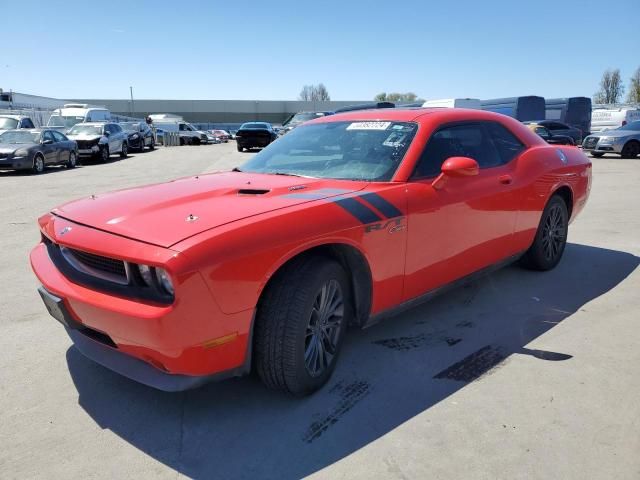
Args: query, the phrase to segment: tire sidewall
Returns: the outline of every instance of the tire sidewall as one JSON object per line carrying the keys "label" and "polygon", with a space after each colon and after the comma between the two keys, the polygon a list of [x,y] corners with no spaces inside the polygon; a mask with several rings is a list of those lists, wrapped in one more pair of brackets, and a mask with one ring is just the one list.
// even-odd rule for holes
{"label": "tire sidewall", "polygon": [[[39,174],[43,173],[45,166],[44,158],[40,155],[36,155],[35,159],[34,157],[33,169],[32,169],[35,174]],[[38,168],[38,161],[39,159],[42,163],[41,164],[41,168]]]}
{"label": "tire sidewall", "polygon": [[68,168],[71,169],[75,168],[77,164],[77,157],[75,153],[76,152],[71,152],[69,158],[67,165]]}
{"label": "tire sidewall", "polygon": [[[549,201],[546,206],[541,217],[540,223],[530,252],[541,270],[549,270],[555,267],[562,258],[566,245],[568,233],[568,211],[565,201],[558,195],[554,195]],[[554,259],[548,260],[545,255],[542,243],[542,239],[544,231],[544,226],[550,211],[555,205],[560,205],[565,229],[564,235],[564,239],[559,252]]]}
{"label": "tire sidewall", "polygon": [[[336,366],[344,339],[347,327],[351,321],[352,309],[352,302],[349,282],[343,268],[338,263],[329,260],[321,263],[314,273],[307,290],[308,294],[304,301],[306,305],[302,317],[295,322],[291,322],[289,326],[295,332],[292,332],[295,339],[295,367],[293,372],[298,390],[297,394],[305,395],[316,390],[326,383]],[[336,351],[331,363],[323,373],[315,377],[311,376],[305,367],[305,340],[306,330],[316,296],[323,285],[333,279],[338,282],[342,291],[344,306],[344,315],[340,327]]]}

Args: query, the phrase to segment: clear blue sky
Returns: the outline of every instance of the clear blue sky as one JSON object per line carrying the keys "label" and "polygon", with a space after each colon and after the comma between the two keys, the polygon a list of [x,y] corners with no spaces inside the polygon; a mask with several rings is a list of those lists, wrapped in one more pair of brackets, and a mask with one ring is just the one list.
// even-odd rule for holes
{"label": "clear blue sky", "polygon": [[3,46],[0,61],[0,88],[59,98],[127,98],[132,85],[135,98],[295,100],[303,84],[324,82],[333,100],[368,100],[381,91],[412,91],[424,98],[468,97],[483,98],[535,94],[547,97],[593,95],[606,68],[620,68],[625,83],[640,64],[640,37],[637,21],[640,17],[640,0],[601,1],[463,1],[305,1],[273,0],[263,1],[85,1],[11,1],[11,8],[3,9]]}

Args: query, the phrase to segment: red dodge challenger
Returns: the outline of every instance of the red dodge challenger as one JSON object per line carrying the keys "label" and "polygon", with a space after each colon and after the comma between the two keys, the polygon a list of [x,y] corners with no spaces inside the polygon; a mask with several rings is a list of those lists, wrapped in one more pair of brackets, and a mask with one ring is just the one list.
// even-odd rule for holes
{"label": "red dodge challenger", "polygon": [[313,120],[287,134],[233,171],[185,178],[161,184],[92,196],[58,207],[39,219],[42,240],[31,252],[31,266],[43,286],[38,290],[50,314],[63,324],[78,350],[94,361],[139,382],[167,391],[187,390],[208,381],[246,374],[253,368],[266,385],[299,396],[319,389],[333,372],[348,325],[364,327],[488,271],[517,260],[530,269],[549,270],[560,261],[567,239],[568,225],[584,207],[591,187],[591,163],[578,148],[550,145],[515,119],[489,112],[457,109],[383,109],[344,113]]}

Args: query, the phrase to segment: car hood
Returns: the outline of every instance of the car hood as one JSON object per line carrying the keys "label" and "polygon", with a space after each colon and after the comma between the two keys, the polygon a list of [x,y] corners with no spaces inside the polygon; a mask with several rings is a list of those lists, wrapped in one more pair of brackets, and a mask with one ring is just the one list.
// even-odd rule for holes
{"label": "car hood", "polygon": [[0,153],[11,153],[19,149],[24,148],[32,148],[36,145],[32,143],[18,144],[10,144],[0,143]]}
{"label": "car hood", "polygon": [[93,135],[85,134],[69,134],[65,135],[71,140],[93,141],[94,140],[100,139],[103,135],[99,135],[91,134]]}
{"label": "car hood", "polygon": [[126,237],[167,248],[189,237],[213,228],[250,217],[304,203],[357,191],[365,188],[368,182],[305,178],[288,176],[227,172],[184,178],[165,183],[101,194],[71,202],[52,210],[52,214],[80,224]]}
{"label": "car hood", "polygon": [[606,130],[604,131],[598,132],[589,136],[599,137],[597,138],[604,137],[611,137],[618,138],[632,136],[640,136],[640,131],[624,130]]}

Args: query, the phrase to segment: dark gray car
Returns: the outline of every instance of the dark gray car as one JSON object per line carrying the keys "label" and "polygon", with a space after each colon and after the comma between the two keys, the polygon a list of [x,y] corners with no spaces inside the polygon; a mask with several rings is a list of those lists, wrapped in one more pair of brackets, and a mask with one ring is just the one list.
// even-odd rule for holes
{"label": "dark gray car", "polygon": [[32,129],[30,130],[8,130],[0,135],[0,170],[31,170],[34,174],[42,173],[47,165],[64,165],[68,168],[75,168],[77,160],[77,146],[75,142],[67,138],[64,134],[52,129]]}
{"label": "dark gray car", "polygon": [[583,133],[580,129],[573,127],[561,122],[554,120],[542,120],[538,121],[528,121],[522,123],[529,124],[537,124],[542,126],[546,128],[550,131],[552,135],[558,135],[571,137],[574,141],[574,145],[581,145],[583,138]]}

